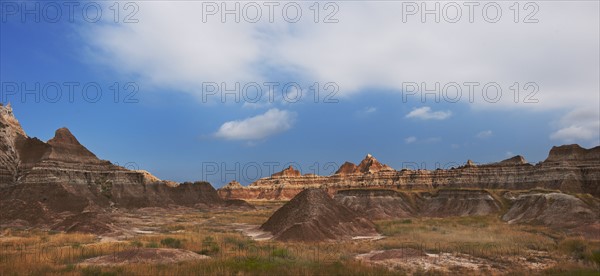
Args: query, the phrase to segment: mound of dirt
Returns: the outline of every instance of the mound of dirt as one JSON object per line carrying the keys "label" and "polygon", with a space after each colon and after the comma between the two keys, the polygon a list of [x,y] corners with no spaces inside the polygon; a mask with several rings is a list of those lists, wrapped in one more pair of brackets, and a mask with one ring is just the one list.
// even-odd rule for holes
{"label": "mound of dirt", "polygon": [[259,229],[269,232],[273,234],[274,239],[284,241],[291,241],[314,242],[330,240],[350,239],[355,236],[370,236],[377,235],[374,224],[369,220],[361,216],[357,213],[329,197],[325,191],[320,189],[307,189],[298,194],[290,201],[275,212]]}
{"label": "mound of dirt", "polygon": [[52,230],[63,231],[69,233],[78,232],[83,233],[98,234],[104,234],[108,233],[113,232],[113,228],[109,225],[111,220],[106,214],[101,214],[94,212],[82,212],[82,213],[70,216],[54,226]]}
{"label": "mound of dirt", "polygon": [[80,263],[83,265],[108,266],[134,264],[166,264],[208,259],[211,257],[180,249],[169,249],[161,248],[162,249],[143,248],[139,249],[127,250],[108,255],[88,259]]}
{"label": "mound of dirt", "polygon": [[597,200],[593,198],[593,203],[587,203],[576,197],[571,195],[560,193],[531,193],[518,196],[508,212],[501,217],[509,223],[519,223],[540,224],[555,227],[566,228],[577,227],[583,225],[596,223],[600,222],[600,209]]}
{"label": "mound of dirt", "polygon": [[[58,213],[63,212],[82,212],[89,203],[86,199],[74,194],[65,187],[65,185],[51,183],[45,184],[32,184],[11,186],[0,189],[0,205],[7,207],[2,209],[2,220],[21,219],[33,218],[29,221],[34,223],[38,215],[50,212]],[[28,208],[17,208],[22,204],[28,205]],[[44,210],[44,212],[38,212],[38,210]],[[39,208],[33,206],[40,206]]]}
{"label": "mound of dirt", "polygon": [[409,204],[409,201],[402,194],[392,190],[372,189],[355,189],[351,190],[340,190],[334,195],[334,199],[347,207],[372,219],[378,219],[401,218],[412,217],[417,214],[417,210]]}
{"label": "mound of dirt", "polygon": [[420,206],[420,215],[430,217],[470,216],[479,216],[486,215],[500,211],[500,205],[487,191],[481,190],[440,190],[437,195],[424,197],[424,202],[419,204]]}
{"label": "mound of dirt", "polygon": [[257,208],[256,207],[243,200],[231,199],[233,200],[225,200],[225,207],[230,208],[242,210],[254,210]]}

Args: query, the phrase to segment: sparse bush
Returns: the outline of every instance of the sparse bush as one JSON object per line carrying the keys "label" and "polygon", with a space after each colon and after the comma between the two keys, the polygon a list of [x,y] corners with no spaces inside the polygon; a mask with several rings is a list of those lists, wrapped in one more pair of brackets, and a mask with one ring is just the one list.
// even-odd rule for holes
{"label": "sparse bush", "polygon": [[593,250],[591,254],[589,259],[593,262],[597,264],[598,265],[600,265],[600,250]]}
{"label": "sparse bush", "polygon": [[279,258],[288,258],[290,255],[289,251],[287,249],[283,248],[274,248],[272,252],[271,251],[271,256]]}
{"label": "sparse bush", "polygon": [[159,245],[155,242],[151,242],[145,245],[147,246],[145,247],[150,248],[159,248]]}
{"label": "sparse bush", "polygon": [[203,240],[202,244],[202,248],[203,248],[200,252],[200,254],[207,255],[213,255],[217,254],[220,250],[220,248],[218,244],[217,244],[212,236],[208,236]]}
{"label": "sparse bush", "polygon": [[181,240],[172,238],[165,238],[160,241],[161,245],[171,248],[181,248]]}
{"label": "sparse bush", "polygon": [[585,257],[585,252],[587,248],[585,241],[581,239],[577,238],[567,238],[559,243],[558,248],[564,253],[569,255],[577,260],[583,260]]}

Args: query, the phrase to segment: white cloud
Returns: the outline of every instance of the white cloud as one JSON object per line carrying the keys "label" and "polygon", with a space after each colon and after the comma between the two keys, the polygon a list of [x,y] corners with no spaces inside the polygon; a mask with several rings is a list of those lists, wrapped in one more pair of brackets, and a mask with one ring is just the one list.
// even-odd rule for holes
{"label": "white cloud", "polygon": [[404,139],[404,140],[406,144],[410,144],[414,143],[425,144],[437,143],[441,141],[442,139],[439,137],[431,137],[423,139],[418,139],[414,136],[411,136]]}
{"label": "white cloud", "polygon": [[600,110],[592,108],[583,108],[579,109],[576,109],[563,116],[558,123],[559,129],[550,135],[551,140],[558,140],[567,143],[572,143],[576,142],[578,143],[591,142],[595,144],[599,144],[600,134]]}
{"label": "white cloud", "polygon": [[225,122],[214,135],[216,137],[228,140],[260,140],[288,130],[293,126],[297,113],[274,108],[268,110],[266,113],[241,120]]}
{"label": "white cloud", "polygon": [[506,157],[512,157],[516,155],[512,152],[510,150],[509,152],[508,150],[505,154]]}
{"label": "white cloud", "polygon": [[[201,20],[202,3],[191,1],[172,2],[158,1],[140,1],[136,24],[82,24],[80,32],[94,57],[119,71],[142,79],[146,87],[151,84],[168,87],[198,95],[201,83],[208,81],[255,81],[268,80],[281,71],[310,82],[336,82],[340,88],[339,96],[354,94],[372,87],[388,88],[401,91],[405,82],[426,83],[430,88],[437,82],[445,83],[474,81],[482,83],[497,82],[503,86],[501,101],[495,104],[485,104],[477,92],[475,106],[503,108],[507,106],[531,109],[568,108],[584,106],[596,107],[599,99],[599,22],[597,1],[562,2],[556,1],[536,2],[540,10],[533,16],[541,22],[534,24],[515,23],[508,13],[496,24],[484,22],[479,5],[474,24],[469,22],[465,7],[460,23],[421,24],[419,14],[411,17],[406,23],[402,21],[402,1],[365,1],[335,2],[339,9],[335,16],[339,24],[315,24],[310,13],[304,13],[301,21],[295,24],[287,24],[277,12],[275,23],[268,23],[265,9],[260,23],[219,22],[218,14],[206,23]],[[530,92],[522,87],[527,82],[535,82],[539,85],[538,104],[523,104],[522,99]],[[519,104],[515,104],[510,86],[515,82],[521,83]],[[499,3],[504,11],[509,11],[510,3]],[[468,102],[467,92],[464,87],[462,102]],[[310,3],[302,3],[303,11],[309,11]],[[109,15],[102,19],[113,20]]]}
{"label": "white cloud", "polygon": [[[600,98],[599,75],[600,19],[597,15],[599,1],[550,1],[534,2],[540,8],[534,17],[540,21],[536,24],[514,23],[509,2],[499,2],[504,12],[500,22],[492,24],[483,20],[480,4],[475,13],[475,23],[470,23],[465,8],[460,22],[455,24],[430,22],[422,24],[418,14],[402,23],[402,1],[361,1],[335,2],[339,9],[335,16],[339,24],[319,24],[312,22],[312,13],[304,13],[300,23],[288,24],[278,15],[274,24],[264,20],[258,23],[221,23],[218,19],[202,23],[202,3],[193,1],[140,1],[136,24],[81,24],[79,29],[88,53],[85,59],[106,64],[118,72],[144,84],[144,89],[149,91],[153,87],[168,88],[201,96],[203,82],[254,82],[271,81],[282,74],[309,83],[335,82],[340,88],[336,97],[347,97],[376,87],[401,92],[406,82],[425,83],[429,90],[438,82],[442,84],[472,82],[500,84],[503,92],[499,102],[491,104],[483,101],[480,85],[476,91],[474,103],[470,104],[467,88],[463,86],[461,102],[477,108],[544,110],[563,110],[598,109]],[[590,122],[584,124],[574,121],[560,126],[549,138],[562,141],[597,140],[597,124]],[[540,89],[535,96],[539,102],[526,104],[522,101],[532,91],[523,86],[528,82],[535,82]],[[519,82],[519,103],[514,103],[514,82]],[[305,12],[311,3],[302,3]],[[411,98],[421,100],[419,93]],[[444,117],[443,113],[430,119]],[[109,22],[113,17],[103,16]]]}
{"label": "white cloud", "polygon": [[368,114],[371,113],[376,112],[377,110],[377,108],[375,107],[367,107],[366,109],[365,107],[364,113]]}
{"label": "white cloud", "polygon": [[482,139],[488,138],[492,136],[493,134],[494,133],[490,130],[486,130],[479,132],[476,136],[477,138]]}
{"label": "white cloud", "polygon": [[434,119],[435,120],[442,120],[446,119],[452,115],[451,111],[438,111],[432,112],[430,107],[425,107],[417,108],[413,110],[404,117],[409,118],[416,118],[426,120]]}
{"label": "white cloud", "polygon": [[371,115],[377,111],[377,108],[375,107],[369,106],[355,112],[356,116],[361,117],[366,117],[370,115]]}

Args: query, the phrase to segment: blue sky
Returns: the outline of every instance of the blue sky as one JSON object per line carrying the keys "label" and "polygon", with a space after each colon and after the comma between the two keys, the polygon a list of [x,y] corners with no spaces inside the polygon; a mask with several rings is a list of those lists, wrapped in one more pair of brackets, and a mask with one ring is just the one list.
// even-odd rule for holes
{"label": "blue sky", "polygon": [[[422,22],[398,22],[400,15],[389,11],[401,7],[394,3],[339,3],[336,24],[313,23],[308,6],[302,6],[305,16],[300,22],[291,23],[275,18],[275,22],[239,23],[201,20],[202,7],[197,2],[168,2],[138,3],[137,23],[111,23],[110,3],[101,1],[103,13],[101,21],[90,23],[76,16],[74,22],[64,19],[52,24],[42,16],[40,22],[9,13],[3,5],[0,32],[0,78],[3,104],[10,101],[27,134],[45,140],[50,139],[57,128],[67,126],[82,143],[100,157],[128,167],[148,170],[160,178],[178,181],[208,180],[218,187],[235,178],[244,184],[293,162],[305,173],[328,174],[345,161],[359,162],[368,152],[394,168],[421,166],[428,169],[463,163],[468,159],[481,163],[498,161],[521,153],[531,162],[543,161],[552,145],[576,143],[589,147],[598,145],[600,128],[598,9],[598,3],[539,2],[538,24],[522,24],[506,19],[495,24],[462,22],[457,24]],[[502,99],[492,104],[483,102],[478,89],[473,103],[469,102],[462,84],[463,96],[459,102],[425,100],[407,90],[407,84],[426,82],[427,88],[471,81],[498,83],[503,90]],[[278,82],[272,103],[265,95],[257,104],[228,97],[225,102],[219,101],[219,94],[207,96],[207,82],[234,84]],[[514,103],[510,88],[515,81],[520,84],[522,98],[528,94],[525,83],[534,81],[538,86],[537,103]],[[280,86],[297,82],[302,88],[302,97],[296,104],[285,101]],[[339,88],[332,103],[324,103],[324,84],[334,82]],[[309,86],[316,82],[321,88],[320,99],[316,104]],[[63,95],[54,102],[53,96],[53,84],[59,84]],[[37,102],[34,94],[24,95],[24,88],[33,89],[40,83]],[[65,83],[78,83],[71,101]],[[102,88],[102,95],[93,104],[94,86]],[[120,87],[119,97],[115,103],[114,82]],[[135,85],[139,89],[133,97],[125,98]],[[82,96],[82,89],[87,83],[89,98]]]}

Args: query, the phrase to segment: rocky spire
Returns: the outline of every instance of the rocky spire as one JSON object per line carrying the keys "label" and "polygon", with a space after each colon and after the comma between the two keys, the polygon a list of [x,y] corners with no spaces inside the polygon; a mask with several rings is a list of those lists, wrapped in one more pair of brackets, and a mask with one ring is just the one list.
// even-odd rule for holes
{"label": "rocky spire", "polygon": [[6,104],[8,105],[0,105],[0,123],[2,127],[6,126],[10,129],[4,131],[11,132],[22,135],[22,136],[27,137],[19,122],[15,117],[13,113],[13,110],[10,103]]}
{"label": "rocky spire", "polygon": [[361,173],[375,173],[381,171],[392,171],[394,170],[390,167],[386,165],[381,163],[375,158],[370,154],[367,154],[366,156],[361,162],[356,169],[356,172]]}

